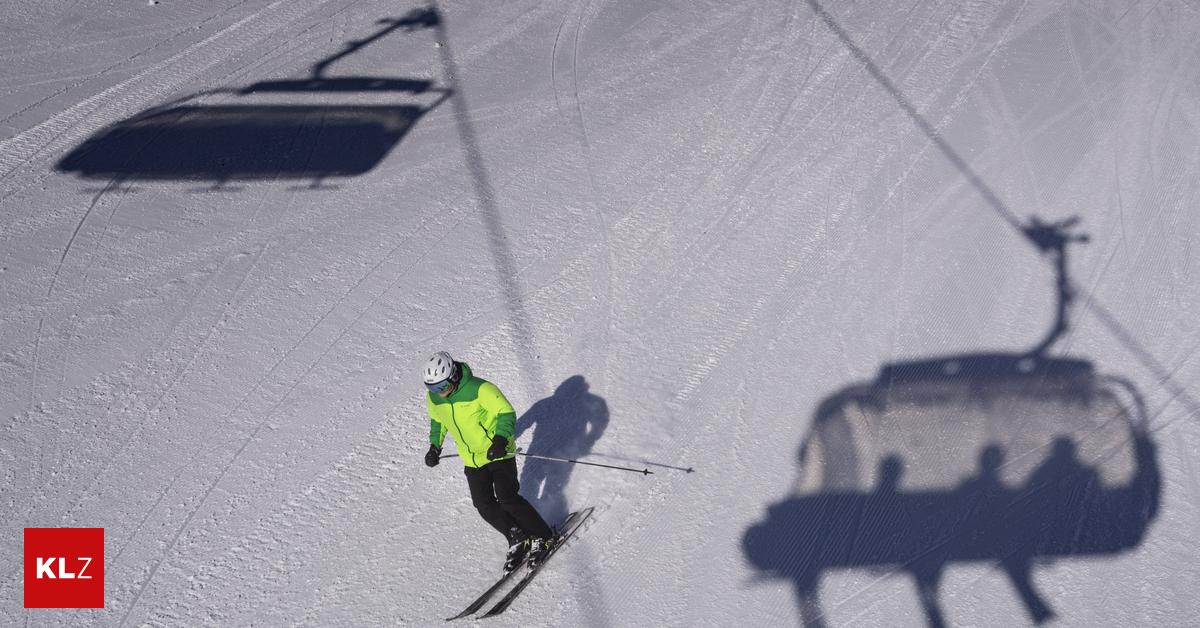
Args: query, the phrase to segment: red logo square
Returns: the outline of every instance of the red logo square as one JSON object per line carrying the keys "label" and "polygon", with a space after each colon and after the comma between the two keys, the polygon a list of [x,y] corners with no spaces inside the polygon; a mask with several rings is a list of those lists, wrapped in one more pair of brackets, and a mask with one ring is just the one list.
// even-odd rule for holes
{"label": "red logo square", "polygon": [[24,528],[24,608],[104,608],[104,528]]}

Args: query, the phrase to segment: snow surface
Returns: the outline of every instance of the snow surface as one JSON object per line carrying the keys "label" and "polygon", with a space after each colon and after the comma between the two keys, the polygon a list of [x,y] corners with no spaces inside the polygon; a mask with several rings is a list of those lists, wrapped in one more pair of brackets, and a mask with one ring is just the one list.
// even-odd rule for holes
{"label": "snow surface", "polygon": [[[432,350],[446,349],[501,386],[522,415],[520,445],[536,452],[653,469],[652,475],[524,461],[524,491],[547,514],[595,504],[595,520],[494,626],[1012,625],[1173,626],[1200,624],[1200,395],[1199,250],[1200,9],[1194,2],[928,1],[524,0],[420,4],[366,0],[248,0],[132,2],[10,0],[4,10],[0,100],[0,625],[441,625],[493,577],[505,548],[473,510],[457,461],[424,467],[428,427],[417,367]],[[107,606],[93,610],[22,609],[22,527],[104,527]],[[1076,216],[1089,242],[1066,244],[1066,290],[1057,289],[1054,252],[1022,233],[1035,216],[1047,224]],[[1052,334],[1058,301],[1073,293],[1064,333]],[[1050,350],[1022,361],[1045,338]]]}

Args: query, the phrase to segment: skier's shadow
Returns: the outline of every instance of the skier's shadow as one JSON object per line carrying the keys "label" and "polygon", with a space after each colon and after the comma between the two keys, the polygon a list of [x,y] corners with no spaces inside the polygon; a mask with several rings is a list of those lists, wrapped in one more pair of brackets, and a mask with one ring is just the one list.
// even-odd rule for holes
{"label": "skier's shadow", "polygon": [[[607,404],[603,398],[589,392],[589,386],[583,376],[575,375],[563,381],[551,396],[535,403],[517,420],[516,433],[517,439],[532,428],[532,437],[526,451],[530,454],[569,459],[578,459],[590,453],[608,425],[609,415]],[[524,459],[520,482],[524,496],[535,504],[545,519],[552,524],[562,520],[569,513],[566,490],[575,465],[529,457]]]}

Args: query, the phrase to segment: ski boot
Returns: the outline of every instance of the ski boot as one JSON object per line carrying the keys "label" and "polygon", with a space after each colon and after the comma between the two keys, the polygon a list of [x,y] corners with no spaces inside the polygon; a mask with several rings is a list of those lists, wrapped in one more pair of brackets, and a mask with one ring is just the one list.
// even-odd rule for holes
{"label": "ski boot", "polygon": [[531,569],[536,569],[550,554],[558,542],[558,537],[547,537],[545,538],[534,538],[529,541],[528,562]]}
{"label": "ski boot", "polygon": [[526,538],[511,539],[503,568],[504,573],[508,573],[520,567],[528,555],[531,548],[531,542]]}

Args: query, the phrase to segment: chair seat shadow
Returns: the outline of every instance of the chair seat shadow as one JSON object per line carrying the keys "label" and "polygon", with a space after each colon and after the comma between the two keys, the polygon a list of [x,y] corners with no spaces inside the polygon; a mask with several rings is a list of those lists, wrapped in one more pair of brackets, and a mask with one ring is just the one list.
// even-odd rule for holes
{"label": "chair seat shadow", "polygon": [[436,90],[435,83],[427,80],[370,76],[347,76],[343,77],[317,77],[289,80],[277,80],[261,81],[240,89],[239,94],[244,95],[268,93],[343,92],[401,92],[420,94]]}
{"label": "chair seat shadow", "polygon": [[[229,181],[280,179],[310,179],[316,189],[324,178],[361,176],[377,167],[423,116],[450,97],[451,92],[426,79],[380,76],[327,76],[328,67],[396,31],[428,29],[438,23],[437,13],[418,8],[405,17],[379,19],[380,29],[365,39],[347,42],[342,50],[313,64],[307,78],[263,80],[239,89],[220,89],[192,95],[150,109],[106,127],[65,155],[55,169],[87,179],[212,181],[219,187]],[[437,95],[433,103],[387,102],[392,94]],[[350,102],[330,103],[331,98],[343,96]]]}
{"label": "chair seat shadow", "polygon": [[75,173],[84,178],[169,179],[222,181],[275,178],[317,178],[362,175],[378,165],[425,111],[412,105],[231,105],[209,106],[182,105],[147,113],[108,127],[61,159],[58,170]]}
{"label": "chair seat shadow", "polygon": [[1080,360],[1031,357],[1027,354],[974,354],[884,366],[874,382],[848,387],[822,402],[801,447],[799,473],[789,497],[769,507],[764,520],[747,530],[742,539],[746,559],[765,577],[786,579],[792,583],[805,625],[824,624],[817,593],[822,575],[833,570],[868,569],[907,573],[915,579],[919,601],[931,626],[947,624],[936,594],[945,568],[956,563],[992,563],[1006,574],[1033,621],[1041,623],[1055,615],[1051,605],[1033,585],[1032,571],[1037,563],[1074,557],[1116,555],[1140,544],[1157,512],[1161,480],[1154,447],[1145,426],[1145,413],[1138,391],[1121,379],[1097,375],[1090,364]]}

